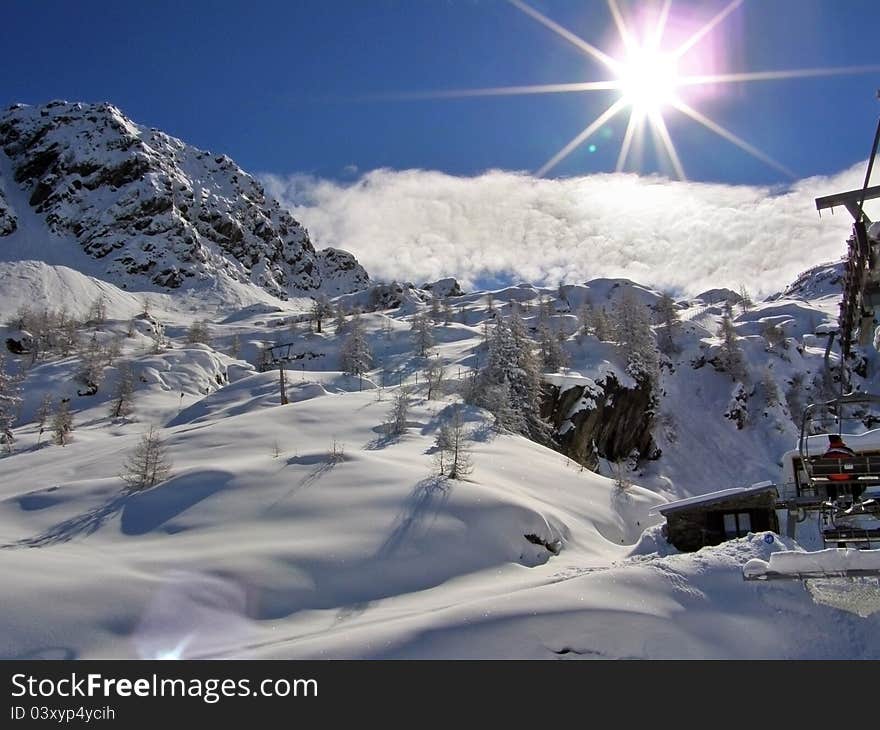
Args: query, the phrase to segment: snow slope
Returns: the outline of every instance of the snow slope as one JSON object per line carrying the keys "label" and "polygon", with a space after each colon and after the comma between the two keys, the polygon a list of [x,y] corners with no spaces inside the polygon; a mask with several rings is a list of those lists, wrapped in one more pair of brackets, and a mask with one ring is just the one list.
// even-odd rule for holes
{"label": "snow slope", "polygon": [[[104,293],[112,319],[96,328],[100,338],[123,336],[123,358],[136,370],[135,412],[128,420],[107,417],[120,363],[107,367],[97,394],[77,396],[78,355],[51,359],[27,369],[15,452],[0,458],[0,578],[4,583],[0,657],[104,657],[638,658],[879,658],[877,581],[743,582],[743,565],[800,548],[793,541],[760,533],[684,556],[665,543],[654,508],[665,501],[777,476],[776,462],[793,443],[794,428],[784,406],[768,407],[758,386],[747,400],[749,417],[741,429],[725,414],[735,383],[712,365],[721,306],[683,301],[682,312],[697,311],[677,336],[681,350],[664,369],[656,436],[664,451],[659,459],[634,465],[628,476],[641,486],[625,487],[521,436],[495,433],[487,412],[463,406],[476,468],[465,481],[438,477],[433,458],[436,430],[461,400],[456,393],[485,353],[481,338],[490,296],[481,292],[452,298],[452,319],[434,326],[435,352],[446,364],[449,382],[442,394],[428,401],[408,328],[415,313],[429,310],[424,291],[408,290],[401,307],[362,315],[377,362],[363,380],[339,373],[340,338],[327,322],[321,335],[302,324],[308,302],[249,302],[210,317],[211,345],[184,345],[188,323],[217,310],[196,295],[155,294],[154,302],[173,346],[155,354],[145,319],[127,336],[128,320],[141,298],[69,269],[25,263],[0,281],[0,297],[11,306],[61,289],[82,306]],[[830,317],[834,303],[828,293],[814,300],[780,297],[737,315],[736,324],[751,369],[770,363],[781,388],[794,373],[813,374],[822,362],[822,347],[806,344]],[[576,333],[573,310],[588,295],[595,303],[618,296],[627,282],[592,282],[558,292],[521,286],[491,293],[493,312],[507,314],[510,303],[552,299],[554,324],[565,328],[572,370],[546,376],[561,386],[600,382],[608,373],[627,379],[616,347]],[[126,494],[118,473],[148,425],[158,426],[174,465],[171,479],[141,494]],[[76,428],[68,446],[52,445],[33,420],[43,395],[71,398]],[[277,373],[254,370],[260,343],[288,341],[303,357],[287,370],[288,405],[280,405]],[[382,426],[401,382],[415,394],[405,434],[391,439]],[[789,348],[769,353],[759,332],[763,319],[781,323],[790,339]],[[648,304],[658,295],[639,287],[638,294]],[[242,360],[228,354],[237,336]]]}
{"label": "snow slope", "polygon": [[[3,460],[0,575],[18,590],[4,592],[3,657],[530,657],[878,657],[877,620],[819,603],[798,583],[758,587],[741,582],[742,564],[788,546],[778,538],[769,546],[760,535],[690,555],[676,555],[645,538],[633,547],[659,498],[636,486],[621,494],[608,479],[582,470],[559,455],[516,436],[492,435],[479,411],[466,411],[474,430],[475,471],[470,481],[446,481],[431,475],[431,437],[449,403],[420,400],[411,413],[406,435],[389,441],[378,427],[389,406],[375,391],[329,393],[325,387],[293,383],[291,405],[279,406],[274,372],[244,377],[169,417],[165,437],[176,469],[172,480],[143,494],[124,496],[113,472],[144,426],[141,422],[108,426],[98,409],[82,411],[73,444],[31,450],[32,429],[24,429],[19,453]],[[558,556],[524,538],[528,533],[563,542]],[[328,454],[335,438],[342,456]]]}
{"label": "snow slope", "polygon": [[[386,439],[380,425],[390,404],[372,391],[331,393],[321,386],[291,384],[292,404],[279,406],[275,373],[249,375],[171,416],[165,432],[176,473],[170,481],[143,494],[125,497],[114,471],[143,428],[142,422],[109,426],[98,407],[80,413],[74,443],[32,450],[33,429],[23,429],[19,452],[3,460],[0,563],[4,577],[23,588],[4,600],[7,620],[2,652],[4,656],[43,655],[62,648],[78,656],[138,656],[144,622],[158,621],[162,627],[159,651],[169,651],[192,632],[186,653],[248,652],[247,646],[281,634],[288,638],[385,612],[383,604],[463,580],[464,595],[494,593],[493,585],[541,583],[562,565],[596,566],[623,555],[659,498],[638,487],[617,501],[608,480],[579,469],[561,456],[515,436],[492,435],[480,413],[467,411],[468,421],[477,431],[473,480],[455,483],[432,475],[431,443],[447,402],[422,402],[411,412],[408,432],[397,441]],[[531,534],[563,542],[563,560],[523,537]],[[204,626],[200,616],[213,611],[239,627],[235,632]],[[198,606],[195,614],[162,616],[180,601]],[[456,600],[454,590],[437,592],[441,605]],[[49,627],[60,643],[47,646],[45,630]],[[509,466],[524,454],[529,454],[527,466]],[[167,392],[169,403],[178,400],[176,387]],[[328,454],[335,439],[341,456]],[[161,390],[162,384],[147,383],[145,390]]]}

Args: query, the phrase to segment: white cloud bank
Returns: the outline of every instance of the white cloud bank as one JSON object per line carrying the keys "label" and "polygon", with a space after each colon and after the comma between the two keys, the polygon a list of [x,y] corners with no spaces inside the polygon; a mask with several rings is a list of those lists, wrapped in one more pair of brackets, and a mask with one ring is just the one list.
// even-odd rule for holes
{"label": "white cloud bank", "polygon": [[844,209],[818,217],[813,197],[862,186],[863,163],[836,176],[802,180],[782,192],[763,187],[681,182],[629,174],[605,174],[554,180],[494,170],[472,178],[419,170],[374,170],[350,185],[298,175],[288,177],[262,176],[267,187],[309,230],[317,247],[340,247],[353,252],[375,279],[423,282],[454,275],[468,288],[481,279],[508,279],[548,285],[606,277],[626,277],[647,285],[693,294],[713,287],[746,285],[754,294],[766,295],[785,287],[802,269],[842,256],[852,220]]}

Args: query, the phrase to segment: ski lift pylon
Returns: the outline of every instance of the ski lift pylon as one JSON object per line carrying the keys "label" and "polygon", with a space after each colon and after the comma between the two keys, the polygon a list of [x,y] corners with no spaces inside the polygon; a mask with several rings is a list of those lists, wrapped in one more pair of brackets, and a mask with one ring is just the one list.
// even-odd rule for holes
{"label": "ski lift pylon", "polygon": [[[818,514],[824,544],[834,543],[838,547],[812,552],[775,553],[768,562],[752,559],[743,568],[743,579],[748,580],[803,579],[815,578],[880,576],[880,550],[872,550],[872,545],[880,545],[880,510],[876,499],[863,499],[866,489],[880,485],[880,449],[847,455],[826,455],[829,445],[824,445],[820,453],[809,453],[818,434],[813,433],[813,418],[818,409],[835,417],[837,435],[842,436],[846,410],[880,405],[880,396],[851,391],[850,364],[853,343],[877,345],[877,322],[876,309],[880,308],[880,240],[868,236],[869,219],[864,210],[865,201],[880,198],[880,186],[868,187],[880,141],[880,123],[878,119],[863,186],[859,189],[816,198],[817,211],[843,205],[854,218],[853,232],[848,241],[837,335],[840,349],[839,381],[842,395],[829,401],[809,405],[803,412],[798,447],[801,469],[806,478],[807,496],[798,495],[798,502],[787,505],[791,521],[796,507],[798,517],[805,511]],[[829,356],[834,339],[831,335],[826,348],[825,363],[830,372]]]}

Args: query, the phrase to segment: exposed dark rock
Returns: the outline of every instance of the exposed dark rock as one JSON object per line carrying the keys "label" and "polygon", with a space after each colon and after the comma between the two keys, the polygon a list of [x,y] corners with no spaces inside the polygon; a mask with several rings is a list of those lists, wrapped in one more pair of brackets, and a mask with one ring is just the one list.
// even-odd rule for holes
{"label": "exposed dark rock", "polygon": [[464,295],[459,283],[455,278],[445,278],[437,281],[423,284],[421,288],[430,292],[434,296],[441,299],[449,297],[456,297]]}
{"label": "exposed dark rock", "polygon": [[392,282],[387,284],[379,284],[370,288],[369,293],[369,301],[368,310],[375,311],[399,308],[402,304],[405,290],[404,286],[396,282]]}
{"label": "exposed dark rock", "polygon": [[[16,167],[14,179],[19,183],[34,179],[38,179],[44,176],[57,162],[60,155],[57,143],[46,149],[40,150],[26,158],[21,164]],[[7,146],[6,148],[7,154],[10,154]]]}
{"label": "exposed dark rock", "polygon": [[[317,251],[316,262],[321,278],[326,284],[326,288],[342,293],[365,289],[370,283],[366,272],[353,255],[346,251],[333,248],[327,248]],[[307,261],[310,274],[312,267],[312,261]]]}
{"label": "exposed dark rock", "polygon": [[184,274],[175,268],[167,268],[154,276],[152,280],[155,284],[169,288],[178,288],[182,282]]}
{"label": "exposed dark rock", "polygon": [[597,468],[599,456],[611,461],[624,460],[637,453],[639,459],[657,459],[661,453],[652,436],[655,414],[656,398],[649,383],[637,383],[636,388],[625,388],[613,374],[609,374],[593,388],[586,385],[575,385],[562,391],[555,385],[544,383],[543,417],[549,419],[555,430],[555,437],[559,450],[570,458],[592,469]]}
{"label": "exposed dark rock", "polygon": [[560,552],[562,547],[562,543],[559,539],[552,540],[543,538],[534,533],[524,534],[525,539],[531,543],[545,547],[548,551],[554,555],[558,555]]}
{"label": "exposed dark rock", "polygon": [[17,217],[5,198],[2,187],[0,187],[0,238],[9,235],[17,229]]}
{"label": "exposed dark rock", "polygon": [[33,337],[28,332],[20,331],[10,333],[10,336],[6,338],[5,342],[7,350],[12,353],[18,355],[29,354],[33,348]]}
{"label": "exposed dark rock", "polygon": [[49,198],[53,191],[52,186],[42,181],[41,180],[34,188],[28,203],[33,207],[39,208],[43,202]]}
{"label": "exposed dark rock", "polygon": [[748,422],[749,418],[748,403],[750,397],[754,392],[747,388],[740,382],[734,389],[728,406],[728,410],[724,413],[724,417],[730,419],[736,426],[738,430],[743,429]]}

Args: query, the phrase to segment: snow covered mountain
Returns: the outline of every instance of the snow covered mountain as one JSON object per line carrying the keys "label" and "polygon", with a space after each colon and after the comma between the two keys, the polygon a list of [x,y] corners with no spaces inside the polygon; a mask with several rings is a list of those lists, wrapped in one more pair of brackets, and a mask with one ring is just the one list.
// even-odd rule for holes
{"label": "snow covered mountain", "polygon": [[[0,257],[7,260],[17,248],[37,259],[46,247],[71,247],[71,237],[86,254],[101,263],[96,273],[124,288],[142,288],[141,280],[169,290],[225,275],[235,281],[255,284],[278,298],[323,292],[332,295],[359,290],[369,282],[367,274],[350,253],[334,249],[315,250],[305,229],[263,191],[262,186],[227,157],[200,150],[159,131],[136,125],[111,104],[87,104],[56,101],[37,107],[14,105],[0,115]],[[21,226],[26,211],[35,225]]]}

